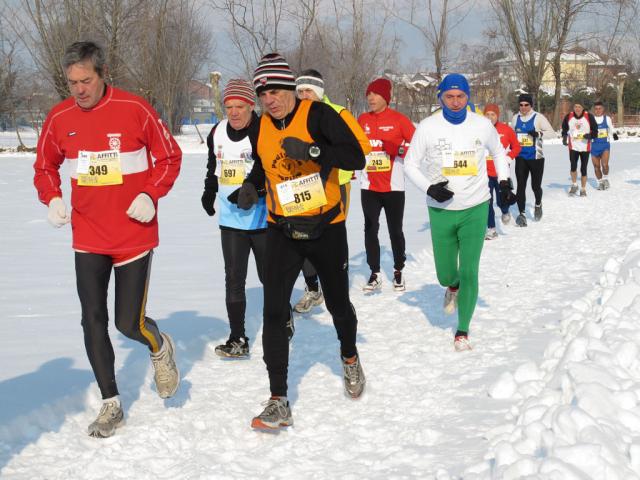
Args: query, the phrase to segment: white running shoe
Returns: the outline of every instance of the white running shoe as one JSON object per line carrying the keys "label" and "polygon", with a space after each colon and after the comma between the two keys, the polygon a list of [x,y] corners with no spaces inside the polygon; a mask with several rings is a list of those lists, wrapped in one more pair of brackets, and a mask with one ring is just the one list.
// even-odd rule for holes
{"label": "white running shoe", "polygon": [[374,273],[372,272],[370,277],[367,283],[363,287],[363,291],[368,293],[377,290],[381,289],[382,281],[381,276],[379,272]]}
{"label": "white running shoe", "polygon": [[114,435],[116,429],[124,424],[124,417],[122,408],[120,402],[117,398],[105,400],[95,421],[88,426],[88,435],[97,438],[106,438]]}
{"label": "white running shoe", "polygon": [[402,273],[402,271],[396,270],[394,272],[393,286],[395,291],[399,292],[400,291],[405,291],[405,284],[404,277]]}
{"label": "white running shoe", "polygon": [[502,222],[504,225],[509,224],[511,219],[511,215],[508,213],[503,213],[501,217]]}
{"label": "white running shoe", "polygon": [[321,305],[324,301],[323,293],[320,289],[317,291],[310,291],[305,285],[305,292],[301,298],[294,307],[294,311],[298,313],[308,313],[313,307]]}
{"label": "white running shoe", "polygon": [[465,336],[459,335],[461,336],[456,336],[454,340],[454,348],[456,352],[460,352],[468,350],[472,350],[472,347],[469,341],[467,336]]}
{"label": "white running shoe", "polygon": [[175,347],[172,339],[167,333],[161,333],[163,340],[162,348],[156,353],[151,353],[151,360],[155,371],[154,378],[158,395],[164,399],[168,398],[174,395],[178,388],[180,380],[180,374],[175,362]]}
{"label": "white running shoe", "polygon": [[580,192],[580,197],[586,197],[587,195],[586,189],[581,189]]}
{"label": "white running shoe", "polygon": [[491,240],[497,238],[498,236],[497,232],[495,228],[488,228],[485,235],[485,240]]}
{"label": "white running shoe", "polygon": [[444,312],[447,314],[452,314],[456,311],[457,303],[458,289],[454,290],[448,287],[445,292],[444,300],[443,305]]}
{"label": "white running shoe", "polygon": [[282,398],[277,397],[275,398],[271,398],[264,404],[265,406],[264,410],[257,416],[252,419],[251,426],[253,429],[262,430],[277,430],[283,427],[287,427],[293,425],[291,409],[287,400]]}
{"label": "white running shoe", "polygon": [[572,184],[568,193],[569,196],[576,196],[576,195],[578,192],[578,188],[577,184]]}

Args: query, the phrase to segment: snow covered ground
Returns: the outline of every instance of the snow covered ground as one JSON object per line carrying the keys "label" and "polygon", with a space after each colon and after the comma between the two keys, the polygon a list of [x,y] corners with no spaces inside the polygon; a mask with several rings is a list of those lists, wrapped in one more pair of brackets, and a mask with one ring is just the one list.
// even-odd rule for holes
{"label": "snow covered ground", "polygon": [[[217,222],[202,211],[200,203],[205,157],[196,135],[180,137],[185,153],[182,172],[173,191],[160,204],[161,244],[154,257],[148,312],[176,341],[183,382],[175,398],[164,401],[156,397],[146,350],[113,330],[119,385],[128,423],[112,438],[96,441],[84,433],[100,406],[100,397],[84,353],[69,228],[52,229],[46,221],[46,208],[37,202],[32,180],[33,154],[0,154],[0,260],[4,273],[0,280],[0,476],[7,479],[120,479],[299,478],[568,479],[640,479],[640,235],[640,153],[637,143],[614,143],[610,191],[599,192],[591,181],[587,198],[567,198],[569,164],[565,147],[549,144],[544,182],[544,219],[524,229],[498,223],[499,239],[486,243],[481,265],[480,298],[470,330],[474,351],[456,354],[451,346],[456,319],[441,312],[443,291],[435,278],[425,197],[410,185],[404,223],[409,259],[406,269],[407,291],[398,295],[391,290],[392,258],[384,224],[381,229],[385,283],[381,294],[365,297],[360,290],[369,274],[364,255],[363,221],[356,184],[349,219],[351,294],[359,319],[359,347],[368,382],[365,396],[356,402],[344,397],[335,331],[324,307],[297,318],[297,331],[292,343],[289,383],[295,426],[275,435],[253,432],[248,425],[268,396],[268,378],[261,357],[261,289],[252,266],[248,283],[247,328],[253,355],[248,361],[221,361],[212,350],[228,336],[224,297],[224,275]],[[293,296],[297,300],[303,289],[300,281]],[[0,135],[0,146],[12,143]]]}

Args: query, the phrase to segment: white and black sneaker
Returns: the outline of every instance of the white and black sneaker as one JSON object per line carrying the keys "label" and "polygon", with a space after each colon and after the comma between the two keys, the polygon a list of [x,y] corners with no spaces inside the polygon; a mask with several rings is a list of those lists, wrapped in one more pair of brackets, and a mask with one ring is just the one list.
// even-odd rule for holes
{"label": "white and black sneaker", "polygon": [[568,195],[571,196],[576,196],[576,195],[578,192],[578,188],[577,184],[572,184],[569,190]]}
{"label": "white and black sneaker", "polygon": [[609,178],[604,178],[603,181],[604,190],[608,190],[610,187],[610,183],[608,179]]}
{"label": "white and black sneaker", "polygon": [[263,405],[266,405],[263,411],[257,416],[252,419],[251,426],[253,429],[262,430],[277,430],[283,427],[287,427],[293,425],[292,415],[288,400],[286,398],[274,397],[276,398],[271,398]]}
{"label": "white and black sneaker", "polygon": [[520,227],[527,227],[527,222],[525,214],[521,212],[516,219],[516,225]]}
{"label": "white and black sneaker", "polygon": [[511,215],[509,213],[505,213],[501,215],[501,220],[504,225],[509,224],[511,219]]}
{"label": "white and black sneaker", "polygon": [[370,277],[367,283],[363,287],[363,291],[368,293],[377,290],[381,289],[382,281],[381,276],[379,272],[372,272]]}
{"label": "white and black sneaker", "polygon": [[325,301],[321,290],[313,291],[309,290],[308,287],[305,287],[305,291],[302,297],[296,304],[294,307],[294,311],[298,313],[308,313],[313,307],[321,305]]}
{"label": "white and black sneaker", "polygon": [[168,398],[174,395],[178,388],[180,381],[180,374],[175,361],[175,346],[171,337],[162,331],[163,344],[159,351],[150,355],[154,371],[154,378],[158,395],[164,399]]}
{"label": "white and black sneaker", "polygon": [[496,228],[488,228],[485,234],[485,240],[492,240],[497,238],[498,236],[498,232],[497,234]]}
{"label": "white and black sneaker", "polygon": [[345,391],[351,398],[359,398],[363,392],[366,384],[366,380],[359,357],[357,354],[354,361],[349,363],[343,358],[343,376]]}
{"label": "white and black sneaker", "polygon": [[598,191],[602,191],[606,189],[605,185],[604,180],[599,180],[598,183],[597,189]]}
{"label": "white and black sneaker", "polygon": [[405,291],[405,282],[404,277],[401,270],[395,270],[394,272],[393,287],[395,291]]}
{"label": "white and black sneaker", "polygon": [[540,221],[543,215],[542,205],[535,205],[534,210],[534,220],[536,221]]}
{"label": "white and black sneaker", "polygon": [[95,421],[90,424],[88,428],[88,434],[93,437],[100,438],[106,438],[114,435],[116,429],[124,424],[124,416],[120,401],[116,396],[115,398],[104,400],[100,411]]}
{"label": "white and black sneaker", "polygon": [[446,314],[453,314],[457,308],[457,304],[458,288],[454,289],[450,287],[446,288],[443,304],[443,309]]}
{"label": "white and black sneaker", "polygon": [[587,195],[586,189],[580,189],[580,197],[586,197]]}
{"label": "white and black sneaker", "polygon": [[240,337],[238,338],[229,338],[226,343],[215,347],[215,352],[218,356],[226,358],[245,358],[249,357],[249,339],[246,337]]}

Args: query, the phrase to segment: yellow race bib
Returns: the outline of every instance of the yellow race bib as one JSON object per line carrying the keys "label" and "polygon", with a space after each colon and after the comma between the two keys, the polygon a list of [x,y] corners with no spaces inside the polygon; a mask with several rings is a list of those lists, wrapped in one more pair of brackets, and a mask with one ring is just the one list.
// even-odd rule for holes
{"label": "yellow race bib", "polygon": [[123,179],[121,169],[120,153],[117,149],[97,152],[83,151],[78,152],[77,174],[79,186],[97,186],[118,185],[123,183]]}
{"label": "yellow race bib", "polygon": [[238,159],[228,160],[224,159],[221,161],[220,180],[221,185],[241,185],[245,179],[246,175],[245,163],[243,159]]}
{"label": "yellow race bib", "polygon": [[608,136],[608,128],[604,128],[602,129],[598,129],[598,138],[607,138]]}
{"label": "yellow race bib", "polygon": [[452,151],[454,152],[448,151],[443,152],[442,163],[442,174],[445,176],[474,176],[478,174],[478,164],[476,150],[474,150]]}
{"label": "yellow race bib", "polygon": [[326,205],[327,201],[323,185],[319,173],[309,175],[277,184],[278,198],[283,211],[284,216],[298,215],[303,213]]}
{"label": "yellow race bib", "polygon": [[524,147],[530,147],[534,145],[533,140],[533,139],[529,134],[525,133],[518,133],[517,136],[519,144]]}
{"label": "yellow race bib", "polygon": [[366,171],[371,173],[376,172],[383,172],[391,170],[391,163],[389,155],[383,151],[371,151],[366,157],[367,161],[366,166]]}

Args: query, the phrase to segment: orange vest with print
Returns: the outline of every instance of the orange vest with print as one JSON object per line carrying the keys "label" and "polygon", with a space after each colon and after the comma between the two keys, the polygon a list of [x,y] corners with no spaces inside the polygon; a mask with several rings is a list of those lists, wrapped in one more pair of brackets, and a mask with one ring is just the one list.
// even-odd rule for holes
{"label": "orange vest with print", "polygon": [[[315,173],[319,173],[321,168],[319,164],[311,160],[306,161],[296,160],[286,157],[280,142],[287,137],[294,137],[309,143],[315,142],[307,128],[307,119],[312,102],[308,100],[302,100],[291,122],[286,128],[281,130],[276,128],[266,112],[262,115],[257,146],[257,152],[261,160],[266,177],[265,185],[267,193],[266,199],[269,214],[268,221],[275,224],[272,214],[283,216],[283,211],[279,199],[276,185],[283,182]],[[325,213],[335,206],[340,204],[340,212],[331,222],[332,224],[346,221],[341,201],[341,195],[339,181],[339,172],[338,168],[332,168],[324,187],[327,204],[300,214],[299,216],[315,216]]]}

